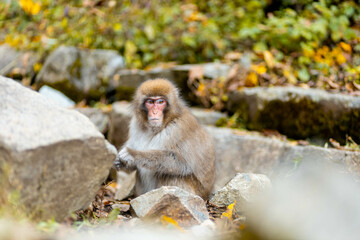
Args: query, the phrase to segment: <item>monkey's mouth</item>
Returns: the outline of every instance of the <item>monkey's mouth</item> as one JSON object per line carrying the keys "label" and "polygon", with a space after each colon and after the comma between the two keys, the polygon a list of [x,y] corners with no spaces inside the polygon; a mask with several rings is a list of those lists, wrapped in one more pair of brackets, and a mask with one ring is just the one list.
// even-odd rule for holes
{"label": "monkey's mouth", "polygon": [[161,118],[150,118],[147,120],[152,121],[161,121]]}

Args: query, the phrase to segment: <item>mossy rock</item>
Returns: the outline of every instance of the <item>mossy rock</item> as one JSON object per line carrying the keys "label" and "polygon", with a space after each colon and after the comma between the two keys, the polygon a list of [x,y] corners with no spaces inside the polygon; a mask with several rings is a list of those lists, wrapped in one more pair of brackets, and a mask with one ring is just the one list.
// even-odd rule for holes
{"label": "mossy rock", "polygon": [[249,129],[257,130],[268,129],[274,129],[287,136],[295,139],[316,138],[328,139],[330,137],[344,143],[347,135],[352,137],[355,141],[360,142],[360,97],[329,93],[325,91],[316,89],[305,89],[293,87],[282,87],[264,88],[261,87],[257,88],[246,88],[241,91],[232,93],[227,106],[229,112],[233,113],[237,112]]}

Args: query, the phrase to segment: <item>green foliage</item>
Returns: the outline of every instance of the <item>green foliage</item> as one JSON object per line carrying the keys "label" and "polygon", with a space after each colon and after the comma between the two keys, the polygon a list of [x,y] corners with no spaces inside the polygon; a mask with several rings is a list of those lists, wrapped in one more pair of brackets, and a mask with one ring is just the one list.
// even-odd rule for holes
{"label": "green foliage", "polygon": [[[222,108],[227,99],[226,92],[240,87],[267,86],[287,83],[292,84],[307,84],[312,87],[334,88],[347,90],[360,88],[360,28],[360,5],[353,0],[340,1],[336,0],[302,1],[282,0],[275,1],[261,0],[240,0],[232,1],[210,0],[169,1],[159,0],[120,1],[108,0],[101,1],[91,0],[55,1],[43,0],[0,1],[0,43],[7,43],[18,48],[35,50],[45,54],[61,45],[70,45],[82,48],[114,49],[124,56],[129,67],[146,68],[163,62],[192,63],[206,62],[227,59],[227,54],[248,55],[251,67],[241,72],[240,76],[219,80],[210,84],[208,90],[205,79],[198,85],[202,91],[196,89],[210,106],[214,105],[218,108]],[[229,58],[238,62],[241,57]],[[223,88],[215,93],[213,88]]]}

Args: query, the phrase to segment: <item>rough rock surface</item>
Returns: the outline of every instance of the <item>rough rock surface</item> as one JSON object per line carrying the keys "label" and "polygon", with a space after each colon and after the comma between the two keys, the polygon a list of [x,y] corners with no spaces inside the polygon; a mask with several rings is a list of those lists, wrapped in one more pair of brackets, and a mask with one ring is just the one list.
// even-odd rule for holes
{"label": "rough rock surface", "polygon": [[118,200],[122,200],[130,196],[134,193],[134,189],[136,181],[136,170],[131,172],[121,170],[116,172],[116,182],[117,180],[116,186],[115,199]]}
{"label": "rough rock surface", "polygon": [[6,76],[10,76],[14,77],[27,75],[30,76],[34,74],[33,68],[35,64],[39,57],[34,54],[35,53],[29,52],[21,52],[17,51],[13,48],[6,44],[2,44],[4,45],[0,45],[0,75]]}
{"label": "rough rock surface", "polygon": [[334,162],[342,166],[345,171],[353,172],[360,175],[360,152],[356,152],[331,149],[313,146],[294,146],[287,142],[261,136],[243,135],[239,135],[238,132],[231,129],[211,127],[206,128],[214,140],[215,145],[217,176],[215,183],[215,190],[220,189],[239,172],[249,172],[265,174],[271,178],[276,172],[277,167],[282,166],[290,172],[300,164],[307,162]]}
{"label": "rough rock surface", "polygon": [[177,221],[180,226],[187,227],[199,224],[209,219],[209,217],[205,203],[202,198],[177,187],[171,186],[165,186],[148,192],[130,201],[130,203],[137,216],[141,218],[155,218],[163,216],[171,217],[173,219]]}
{"label": "rough rock surface", "polygon": [[36,92],[28,89],[8,78],[0,77],[0,158],[1,174],[8,174],[14,189],[20,192],[21,200],[29,214],[37,214],[44,218],[55,217],[56,220],[63,220],[70,212],[87,206],[93,199],[101,184],[106,178],[116,155],[116,149],[105,140],[103,136],[87,118],[78,112],[53,105],[47,99]]}
{"label": "rough rock surface", "polygon": [[96,127],[100,132],[104,134],[107,133],[107,132],[109,128],[109,118],[108,114],[100,109],[94,108],[86,107],[84,108],[75,108],[75,110],[76,110],[83,114],[90,119],[90,120]]}
{"label": "rough rock surface", "polygon": [[246,224],[262,238],[271,239],[316,239],[320,240],[335,239],[349,239],[354,240],[359,239],[360,233],[360,228],[358,227],[360,223],[360,193],[359,182],[354,181],[351,175],[345,173],[335,165],[307,162],[309,163],[300,165],[298,169],[285,178],[281,177],[272,178],[272,188],[268,195],[260,199],[247,209],[248,220]]}
{"label": "rough rock surface", "polygon": [[75,102],[70,99],[65,95],[59,91],[56,90],[48,86],[45,85],[41,87],[38,92],[47,98],[52,101],[59,106],[67,108],[73,107],[75,104]]}
{"label": "rough rock surface", "polygon": [[222,113],[217,111],[199,108],[192,107],[191,110],[191,111],[195,116],[201,124],[206,125],[216,125],[217,121],[221,118],[225,118],[226,116],[226,114]]}
{"label": "rough rock surface", "polygon": [[131,116],[130,111],[130,104],[127,102],[123,101],[121,102],[116,102],[112,104],[112,111],[110,114],[110,124],[109,128],[108,139],[113,145],[119,149],[126,141],[128,137],[129,125]]}
{"label": "rough rock surface", "polygon": [[271,189],[271,183],[269,178],[265,175],[261,174],[243,173],[239,173],[221,189],[214,194],[209,201],[212,204],[222,207],[228,206],[236,201],[235,206],[235,214],[239,216],[239,215],[244,213],[246,206],[257,198],[260,194],[264,194]]}
{"label": "rough rock surface", "polygon": [[118,70],[124,68],[125,64],[124,59],[113,50],[82,50],[72,47],[60,46],[47,57],[43,67],[37,76],[36,80],[39,85],[46,84],[62,92],[72,99],[78,101],[84,98],[90,98],[99,99],[101,95],[105,94],[110,81]]}
{"label": "rough rock surface", "polygon": [[297,87],[277,87],[267,88],[260,87],[256,88],[245,88],[241,91],[230,94],[227,109],[231,112],[238,112],[245,122],[248,128],[257,130],[266,129],[276,129],[281,133],[293,138],[325,138],[326,140],[331,137],[343,142],[345,141],[346,134],[350,136],[356,141],[360,141],[360,97],[350,96],[342,94],[336,94],[317,89],[305,89]]}

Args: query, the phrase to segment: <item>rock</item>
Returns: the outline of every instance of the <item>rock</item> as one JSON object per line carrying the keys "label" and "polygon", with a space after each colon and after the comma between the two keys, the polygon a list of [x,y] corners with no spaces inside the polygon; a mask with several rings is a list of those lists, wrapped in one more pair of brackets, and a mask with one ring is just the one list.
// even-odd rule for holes
{"label": "rock", "polygon": [[70,212],[88,206],[94,198],[102,183],[107,177],[116,155],[116,149],[105,140],[103,136],[87,118],[76,111],[63,108],[52,104],[43,96],[34,91],[28,89],[8,78],[0,77],[0,158],[1,174],[7,174],[13,185],[12,189],[20,192],[20,203],[24,205],[29,214],[45,219],[54,217],[57,221],[62,221]]}
{"label": "rock", "polygon": [[39,93],[44,96],[48,99],[52,101],[56,104],[61,107],[69,108],[74,106],[75,104],[75,102],[70,99],[62,93],[48,86],[44,85],[39,89]]}
{"label": "rock", "polygon": [[164,215],[173,219],[178,222],[179,225],[183,227],[187,227],[199,224],[209,219],[209,217],[205,203],[201,197],[190,193],[177,187],[171,186],[164,186],[162,187],[148,192],[130,201],[131,206],[138,217],[143,218],[156,218]]}
{"label": "rock", "polygon": [[46,60],[43,67],[37,76],[36,81],[39,85],[46,84],[62,92],[75,101],[83,100],[83,98],[98,99],[106,93],[109,83],[113,78],[116,72],[120,69],[124,68],[125,64],[123,57],[119,56],[116,51],[110,50],[82,50],[72,47],[61,46],[50,54]]}
{"label": "rock", "polygon": [[210,127],[206,127],[207,130],[214,139],[216,159],[217,177],[215,183],[215,190],[220,190],[237,172],[249,172],[265,174],[271,178],[275,173],[276,169],[280,166],[286,167],[290,172],[300,164],[304,162],[334,162],[343,166],[344,171],[352,172],[360,176],[360,152],[348,151],[311,146],[295,146],[287,142],[261,136],[247,135],[239,135],[235,130],[223,128]]}
{"label": "rock", "polygon": [[[267,195],[256,202],[247,209],[247,221],[248,229],[255,232],[255,236],[259,236],[259,239],[315,239],[319,240],[332,239],[348,239],[355,240],[359,238],[360,234],[360,208],[359,204],[360,200],[360,191],[359,182],[354,181],[353,176],[344,173],[342,169],[333,164],[317,163],[308,162],[300,165],[298,169],[284,178],[282,174],[275,176],[272,180],[272,189]],[[277,172],[282,172],[284,169],[276,169]]]}
{"label": "rock", "polygon": [[75,108],[75,109],[90,119],[90,120],[96,127],[101,133],[105,134],[108,132],[109,126],[109,117],[107,113],[100,109],[96,108],[84,107],[86,108]]}
{"label": "rock", "polygon": [[312,138],[328,139],[333,138],[344,143],[346,135],[351,136],[356,142],[360,142],[360,97],[329,93],[325,91],[317,89],[305,89],[297,87],[274,87],[268,88],[258,87],[256,88],[245,88],[241,91],[230,94],[227,108],[230,113],[238,112],[248,128],[256,130],[269,129],[275,129],[289,137],[301,139]]}
{"label": "rock", "polygon": [[238,215],[243,214],[246,206],[259,196],[259,194],[263,194],[271,189],[271,184],[270,180],[267,176],[262,174],[242,173],[238,173],[231,181],[226,184],[223,188],[216,192],[214,196],[212,196],[209,202],[217,206],[224,207],[228,206],[236,201],[235,206],[235,215],[240,216]]}
{"label": "rock", "polygon": [[231,68],[231,66],[227,64],[217,63],[216,62],[212,63],[196,64],[179,65],[172,68],[172,71],[183,72],[187,72],[185,73],[189,74],[190,70],[194,68],[195,67],[202,67],[203,69],[204,77],[212,79],[215,78],[222,77],[226,77],[228,74]]}
{"label": "rock", "polygon": [[123,102],[116,102],[112,104],[112,111],[110,114],[110,124],[108,136],[109,141],[118,149],[125,143],[128,137],[129,125],[131,116],[130,111],[130,104],[127,102],[121,101]]}
{"label": "rock", "polygon": [[39,57],[35,54],[31,52],[22,52],[18,51],[6,44],[2,44],[4,45],[0,45],[0,75],[6,76],[10,76],[14,78],[21,78],[24,76],[32,76],[34,73],[34,64],[38,61]]}
{"label": "rock", "polygon": [[206,125],[216,125],[217,121],[221,118],[225,118],[226,116],[226,114],[217,111],[206,109],[192,107],[191,110],[191,111],[201,124]]}
{"label": "rock", "polygon": [[145,71],[139,70],[134,70],[125,69],[117,71],[113,78],[113,79],[110,83],[111,89],[115,89],[116,90],[115,95],[115,100],[126,100],[128,101],[132,99],[133,94],[134,94],[136,89],[143,81],[147,80]]}
{"label": "rock", "polygon": [[126,212],[130,210],[130,205],[128,204],[124,204],[118,203],[120,204],[114,204],[112,205],[112,209],[118,209],[123,212]]}
{"label": "rock", "polygon": [[128,172],[120,170],[121,171],[117,171],[117,179],[116,177],[117,182],[116,186],[115,199],[118,200],[122,200],[132,195],[133,195],[136,181],[136,171]]}
{"label": "rock", "polygon": [[188,86],[188,82],[189,74],[190,70],[196,67],[202,67],[206,78],[213,78],[217,77],[226,76],[230,70],[232,66],[226,64],[216,63],[206,63],[204,64],[195,64],[181,65],[170,68],[155,68],[147,71],[137,70],[130,70],[126,69],[117,71],[113,79],[110,84],[111,88],[116,90],[115,96],[115,100],[130,100],[136,89],[143,81],[150,79],[161,78],[165,78],[173,82],[179,89],[183,98],[187,101],[196,103],[196,99],[190,90]]}
{"label": "rock", "polygon": [[193,64],[179,65],[171,68],[173,75],[173,82],[179,87],[181,94],[185,101],[189,103],[201,104],[196,96],[193,94],[188,86],[189,72],[190,74],[191,69],[201,67],[203,70],[204,77],[212,79],[216,77],[227,76],[227,75],[231,68],[231,66],[225,64],[217,63],[207,63],[203,64]]}

